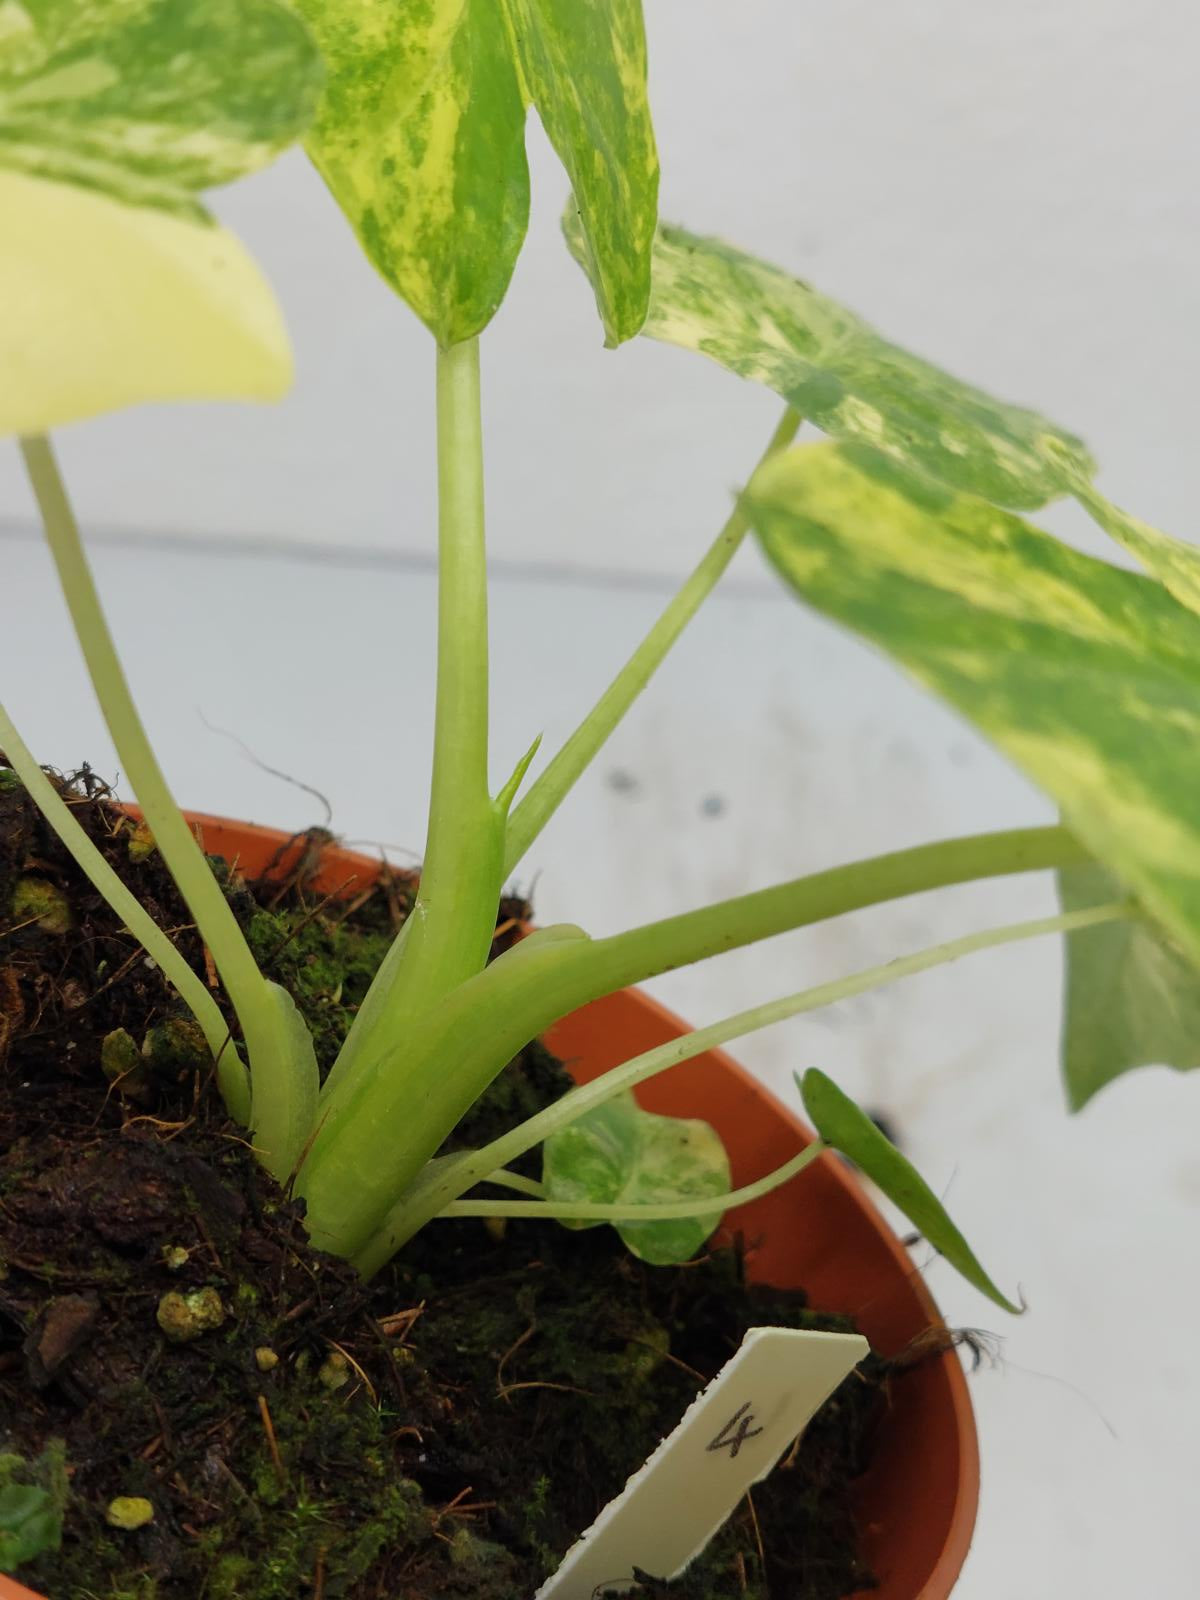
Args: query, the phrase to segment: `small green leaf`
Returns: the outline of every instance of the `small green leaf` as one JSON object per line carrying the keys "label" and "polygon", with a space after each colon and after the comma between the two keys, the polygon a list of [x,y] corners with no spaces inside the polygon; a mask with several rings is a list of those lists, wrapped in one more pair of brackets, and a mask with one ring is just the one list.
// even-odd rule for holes
{"label": "small green leaf", "polygon": [[4,0],[0,7],[0,167],[92,189],[129,204],[157,206],[203,220],[195,193],[263,167],[299,136],[312,116],[323,75],[319,57],[302,23],[278,0],[30,0]]}
{"label": "small green leaf", "polygon": [[768,556],[780,573],[809,603],[890,653],[911,675],[966,715],[1059,803],[1066,822],[1097,859],[1108,865],[1200,966],[1200,622],[1158,583],[1077,553],[1013,515],[906,475],[889,459],[862,447],[820,445],[795,450],[758,472],[743,502]]}
{"label": "small green leaf", "polygon": [[1024,1309],[1005,1297],[990,1279],[940,1201],[909,1161],[892,1145],[874,1123],[819,1069],[809,1069],[797,1082],[807,1114],[823,1140],[855,1163],[936,1249],[963,1277],[999,1306],[1017,1315]]}
{"label": "small green leaf", "polygon": [[[1084,444],[1034,412],[996,400],[884,339],[852,312],[778,268],[723,243],[663,225],[654,241],[652,299],[643,331],[647,336],[700,352],[740,376],[772,388],[804,416],[833,437],[871,444],[897,461],[951,486],[1008,507],[1032,509],[1067,491],[1095,470]],[[577,223],[569,210],[564,225],[571,251],[590,272]]]}
{"label": "small green leaf", "polygon": [[651,255],[655,232],[659,168],[647,94],[647,60],[641,0],[506,0],[525,87],[571,181],[578,236],[610,347],[637,334],[646,318],[651,286]]}
{"label": "small green leaf", "polygon": [[47,1551],[58,1550],[61,1541],[62,1517],[51,1494],[45,1488],[21,1484],[8,1484],[0,1488],[0,1572],[14,1572],[24,1563]]}
{"label": "small green leaf", "polygon": [[[543,1145],[543,1184],[547,1201],[623,1204],[665,1203],[728,1193],[731,1187],[729,1161],[718,1134],[704,1121],[659,1116],[640,1110],[630,1092],[610,1100],[553,1134]],[[661,1221],[615,1223],[618,1233],[634,1255],[653,1264],[670,1264],[691,1258],[715,1230],[723,1213],[719,1210],[696,1217]],[[598,1224],[565,1221],[568,1227],[586,1227]]]}
{"label": "small green leaf", "polygon": [[649,288],[649,258],[656,213],[657,167],[646,96],[641,0],[416,0],[386,8],[374,0],[295,0],[326,54],[330,80],[307,148],[373,264],[444,345],[467,340],[487,325],[503,299],[527,229],[529,200],[525,137],[526,107],[533,102],[575,188],[592,259],[597,263],[597,297],[610,342],[631,336],[644,318]]}
{"label": "small green leaf", "polygon": [[[1071,933],[1066,940],[1067,977],[1062,1057],[1065,1084],[1071,1109],[1079,1110],[1101,1088],[1127,1071],[1146,1065],[1165,1065],[1181,1071],[1200,1069],[1200,972],[1155,925],[1144,919],[1129,919]],[[1059,894],[1064,911],[1079,910],[1119,898],[1123,886],[1109,873],[1099,866],[1081,866],[1059,872]]]}

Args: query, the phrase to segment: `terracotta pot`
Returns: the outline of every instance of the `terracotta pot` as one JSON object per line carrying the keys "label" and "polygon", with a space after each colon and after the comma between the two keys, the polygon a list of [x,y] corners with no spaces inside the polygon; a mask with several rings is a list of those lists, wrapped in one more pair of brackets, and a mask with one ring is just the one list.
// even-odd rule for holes
{"label": "terracotta pot", "polygon": [[[978,1503],[979,1459],[973,1414],[964,1374],[956,1355],[949,1353],[916,1366],[895,1383],[871,1467],[857,1487],[863,1552],[880,1584],[853,1600],[945,1600],[953,1588],[970,1544]],[[759,1281],[806,1288],[814,1306],[852,1315],[877,1352],[891,1356],[942,1319],[911,1258],[851,1172],[836,1157],[824,1156],[791,1185],[728,1215],[724,1230],[740,1232],[750,1247],[749,1270]],[[730,1154],[734,1185],[745,1184],[784,1162],[814,1137],[810,1130],[723,1051],[710,1051],[661,1075],[636,1091],[639,1101],[654,1112],[705,1118],[718,1130]],[[591,1004],[553,1026],[545,1040],[580,1083],[688,1031],[686,1024],[637,990],[627,990]],[[236,863],[250,877],[299,854],[282,832],[197,814],[206,849]],[[313,887],[327,892],[363,886],[378,873],[378,862],[336,846],[324,851]],[[0,1600],[39,1600],[19,1585],[0,1576]]]}

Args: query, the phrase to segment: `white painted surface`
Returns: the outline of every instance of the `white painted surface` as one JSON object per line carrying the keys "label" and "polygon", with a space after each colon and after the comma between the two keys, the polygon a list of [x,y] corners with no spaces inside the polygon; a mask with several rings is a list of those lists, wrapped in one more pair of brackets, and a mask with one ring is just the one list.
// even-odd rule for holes
{"label": "white painted surface", "polygon": [[[1176,532],[1195,531],[1200,477],[1194,434],[1200,259],[1194,180],[1200,143],[1193,93],[1200,11],[1178,0],[1017,0],[1006,4],[649,0],[665,213],[788,263],[916,349],[1083,432],[1105,461],[1110,491]],[[299,388],[279,411],[180,408],[113,419],[63,434],[63,457],[88,528],[194,535],[195,546],[98,546],[98,573],[152,732],[184,803],[292,827],[320,820],[309,800],[257,771],[192,710],[328,793],[343,834],[420,846],[431,708],[431,354],[424,334],[375,279],[300,157],[219,198],[276,281],[298,346]],[[783,1093],[794,1069],[817,1063],[896,1118],[905,1142],[1003,1284],[1022,1282],[1033,1310],[1005,1332],[1005,1365],[975,1381],[986,1473],[979,1536],[960,1590],[963,1600],[1110,1600],[1190,1593],[1200,1561],[1195,1441],[1200,1395],[1190,1336],[1200,1314],[1200,1085],[1154,1071],[1120,1083],[1069,1122],[1054,1080],[1059,974],[1054,951],[1030,946],[999,951],[746,1042],[740,1054]],[[577,919],[596,933],[889,846],[1047,817],[1048,809],[987,749],[873,658],[778,595],[749,552],[531,859],[540,917]],[[697,360],[650,344],[605,354],[586,290],[555,238],[563,184],[537,143],[534,236],[485,354],[495,595],[496,774],[505,773],[539,727],[552,750],[662,604],[651,577],[692,564],[773,422],[776,403]],[[849,918],[653,986],[695,1021],[990,922],[1045,912],[1050,885],[1031,880],[956,891]],[[11,710],[44,760],[113,769],[39,545],[0,539],[0,683]],[[997,1327],[997,1313],[935,1265],[934,1283],[951,1320]],[[0,520],[27,525],[31,511],[12,448],[0,449]],[[308,561],[284,556],[293,540],[316,547]]]}
{"label": "white painted surface", "polygon": [[[1200,1390],[1190,1334],[1200,1316],[1200,1083],[1157,1070],[1126,1078],[1069,1121],[1055,1080],[1060,961],[1049,943],[994,951],[745,1041],[737,1052],[783,1095],[794,1071],[816,1063],[896,1120],[906,1149],[938,1189],[1002,1286],[1022,1285],[1032,1311],[1013,1323],[936,1264],[931,1279],[950,1320],[1003,1334],[1003,1363],[973,1381],[985,1464],[978,1538],[959,1592],[964,1600],[1113,1600],[1188,1593],[1200,1559],[1200,1529],[1193,1511]],[[1049,809],[955,719],[905,684],[890,668],[768,587],[748,552],[606,752],[530,854],[540,918],[571,919],[598,933],[853,857],[938,836],[1043,820]],[[432,583],[427,573],[187,551],[99,547],[97,573],[149,726],[180,799],[195,807],[298,828],[322,819],[311,799],[263,774],[199,719],[236,732],[266,761],[326,790],[345,836],[418,847],[427,795]],[[662,603],[650,589],[501,579],[495,585],[495,773],[505,770],[539,727],[552,750]],[[959,889],[856,915],[657,982],[652,989],[695,1022],[987,924],[1046,913],[1051,885],[1034,878]],[[10,709],[43,760],[115,771],[42,550],[32,541],[0,539],[0,677]]]}

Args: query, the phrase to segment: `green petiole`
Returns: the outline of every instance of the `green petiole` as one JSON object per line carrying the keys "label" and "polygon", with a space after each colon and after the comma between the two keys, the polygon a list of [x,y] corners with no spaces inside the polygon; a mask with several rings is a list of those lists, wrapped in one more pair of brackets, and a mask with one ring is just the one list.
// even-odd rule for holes
{"label": "green petiole", "polygon": [[437,686],[433,764],[427,841],[417,899],[403,933],[386,956],[324,1088],[326,1097],[352,1081],[363,1062],[387,1049],[397,1032],[484,966],[491,944],[500,892],[506,803],[492,800],[488,786],[488,622],[479,343],[475,338],[437,351],[437,428],[439,517]]}
{"label": "green petiole", "polygon": [[[506,833],[503,879],[507,879],[644,688],[727,568],[750,528],[741,506],[735,507],[712,545],[605,692],[530,788],[529,793],[513,812]],[[756,466],[760,466],[791,444],[803,420],[793,408],[787,408]]]}
{"label": "green petiole", "polygon": [[773,1172],[754,1182],[723,1194],[678,1201],[655,1203],[604,1204],[587,1202],[474,1200],[452,1202],[436,1215],[441,1218],[496,1217],[592,1221],[659,1221],[685,1218],[729,1210],[762,1197],[796,1177],[825,1152],[828,1147],[819,1138]]}
{"label": "green petiole", "polygon": [[[458,1120],[517,1051],[561,1017],[604,994],[691,961],[873,904],[957,882],[1040,869],[1088,858],[1066,829],[1050,827],[1012,831],[923,846],[848,865],[594,942],[576,929],[546,929],[507,953],[420,1020],[399,1048],[365,1074],[349,1094],[333,1097],[324,1108],[325,1119],[300,1176],[299,1189],[309,1198],[310,1214],[322,1218],[322,1246],[356,1255]],[[403,1145],[396,1140],[395,1129],[404,1128]]]}
{"label": "green petiole", "polygon": [[231,1116],[245,1124],[250,1118],[250,1082],[225,1020],[209,991],[178,950],[97,849],[30,752],[4,708],[0,704],[0,746],[37,807],[91,883],[172,983],[200,1026],[216,1063],[219,1087]]}
{"label": "green petiole", "polygon": [[[562,1098],[485,1148],[432,1165],[407,1195],[401,1196],[370,1243],[354,1256],[356,1264],[367,1276],[380,1268],[405,1241],[436,1215],[467,1215],[446,1209],[477,1183],[497,1181],[496,1173],[562,1128],[607,1101],[688,1060],[752,1032],[987,949],[1049,934],[1069,933],[1136,915],[1129,901],[1119,901],[1081,911],[1028,921],[967,935],[749,1009],[656,1048],[567,1093]],[[696,1210],[713,1209],[711,1198]]]}
{"label": "green petiole", "polygon": [[268,1168],[279,1177],[286,1176],[299,1155],[311,1124],[316,1094],[315,1064],[297,1058],[290,999],[262,977],[234,916],[188,824],[175,803],[136,710],[102,610],[71,507],[47,438],[22,438],[21,449],[42,516],[47,539],[73,623],[104,718],[120,760],[160,852],[211,953],[239,1018],[252,1072],[251,1126]]}

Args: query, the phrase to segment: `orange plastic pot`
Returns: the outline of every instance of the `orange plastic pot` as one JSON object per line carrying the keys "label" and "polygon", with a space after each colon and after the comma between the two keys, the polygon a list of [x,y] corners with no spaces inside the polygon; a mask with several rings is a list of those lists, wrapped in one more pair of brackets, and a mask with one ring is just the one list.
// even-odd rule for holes
{"label": "orange plastic pot", "polygon": [[[952,1352],[915,1365],[894,1383],[870,1468],[856,1488],[863,1553],[880,1582],[853,1600],[944,1600],[951,1593],[969,1548],[978,1504],[979,1460],[973,1413],[962,1367]],[[853,1174],[836,1157],[824,1156],[793,1184],[728,1215],[723,1231],[740,1233],[748,1246],[748,1271],[760,1281],[805,1289],[815,1307],[851,1315],[878,1352],[892,1356],[941,1321],[938,1309],[908,1254]],[[636,1091],[641,1104],[655,1112],[704,1118],[718,1130],[730,1155],[734,1185],[746,1184],[783,1163],[814,1137],[811,1131],[723,1051],[710,1051],[661,1075]],[[580,1083],[688,1031],[686,1024],[637,990],[627,990],[589,1005],[553,1026],[545,1040]],[[296,860],[301,846],[276,830],[196,815],[207,850],[236,863],[249,877]],[[377,876],[378,862],[338,847],[325,849],[313,888],[351,893]],[[40,1600],[10,1580],[0,1577],[0,1600]]]}

